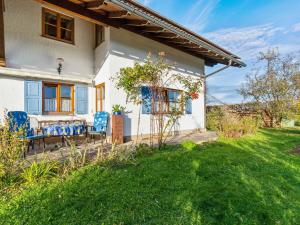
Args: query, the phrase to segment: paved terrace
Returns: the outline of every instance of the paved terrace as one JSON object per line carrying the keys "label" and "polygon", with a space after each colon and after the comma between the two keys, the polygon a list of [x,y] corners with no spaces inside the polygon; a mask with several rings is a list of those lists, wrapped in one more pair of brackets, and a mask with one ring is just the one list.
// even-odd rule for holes
{"label": "paved terrace", "polygon": [[[46,157],[53,160],[57,160],[62,161],[66,158],[71,154],[71,147],[67,146],[67,147],[58,146],[62,143],[58,143],[55,145],[47,145],[45,152],[40,148],[34,151],[30,149],[30,151],[26,158],[29,162],[35,160],[39,161]],[[192,133],[172,136],[167,139],[166,144],[171,145],[177,145],[185,141],[189,140],[199,144],[206,142],[216,141],[218,137],[216,132],[206,132],[204,133]],[[96,141],[95,145],[92,140],[87,143],[85,140],[80,140],[75,142],[79,143],[72,149],[83,152],[86,150],[87,156],[92,157],[96,155],[99,148],[104,148],[103,152],[109,152],[113,145],[100,141]],[[120,146],[126,147],[131,146],[139,144],[150,144],[150,139],[144,139],[137,142],[135,141],[130,141]],[[35,147],[38,148],[38,146]]]}

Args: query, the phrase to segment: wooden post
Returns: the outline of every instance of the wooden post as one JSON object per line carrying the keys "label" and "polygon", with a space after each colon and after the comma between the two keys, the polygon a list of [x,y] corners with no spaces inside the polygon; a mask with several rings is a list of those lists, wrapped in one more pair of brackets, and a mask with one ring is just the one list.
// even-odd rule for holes
{"label": "wooden post", "polygon": [[0,67],[3,66],[5,66],[5,48],[4,31],[4,15],[3,17],[4,9],[4,0],[0,0]]}
{"label": "wooden post", "polygon": [[124,142],[124,117],[121,115],[112,115],[112,143],[119,144],[123,144]]}

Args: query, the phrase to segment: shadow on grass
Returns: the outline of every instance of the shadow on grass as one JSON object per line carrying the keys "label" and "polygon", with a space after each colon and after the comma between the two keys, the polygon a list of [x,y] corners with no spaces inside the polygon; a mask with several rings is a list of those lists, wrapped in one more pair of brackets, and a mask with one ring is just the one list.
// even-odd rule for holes
{"label": "shadow on grass", "polygon": [[126,166],[122,168],[93,166],[87,167],[75,173],[65,182],[54,181],[47,185],[41,185],[31,188],[12,200],[0,210],[0,220],[10,224],[176,224],[298,224],[300,220],[299,216],[300,206],[300,158],[289,154],[288,149],[300,143],[299,131],[287,130],[261,130],[258,135],[237,140],[226,140],[200,146],[190,142],[185,142],[180,146],[174,147],[168,146],[165,151],[159,152],[149,157],[142,157],[138,159],[136,166]]}

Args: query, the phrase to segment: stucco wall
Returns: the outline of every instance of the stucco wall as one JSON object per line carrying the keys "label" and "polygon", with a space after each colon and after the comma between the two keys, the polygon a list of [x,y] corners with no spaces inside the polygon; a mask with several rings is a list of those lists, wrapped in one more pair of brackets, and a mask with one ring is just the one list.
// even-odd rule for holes
{"label": "stucco wall", "polygon": [[62,74],[67,74],[73,76],[90,76],[94,74],[94,25],[91,23],[75,17],[75,45],[70,44],[42,37],[42,24],[41,20],[42,14],[42,5],[33,0],[5,0],[5,7],[6,9],[4,14],[5,30],[5,42],[7,66],[11,68],[34,70],[53,73],[57,73],[57,58],[62,58],[65,60],[63,68]]}
{"label": "stucco wall", "polygon": [[[0,123],[3,118],[3,113],[5,110],[12,111],[24,111],[24,107],[25,102],[24,95],[24,79],[17,78],[6,76],[0,74]],[[67,120],[79,118],[84,118],[89,122],[93,122],[93,117],[95,98],[95,90],[93,86],[89,86],[88,91],[89,98],[88,109],[88,115],[80,115],[68,116],[56,115],[58,116],[52,115],[39,115],[37,116],[31,115],[31,118],[37,118],[31,120],[32,126],[35,127],[37,126],[36,119],[37,121],[48,120]]]}
{"label": "stucco wall", "polygon": [[19,111],[24,110],[24,81],[21,79],[2,76],[0,74],[0,110],[1,120],[5,109],[9,110],[10,111]]}
{"label": "stucco wall", "polygon": [[[159,43],[145,38],[125,30],[111,28],[110,72],[110,76],[113,76],[123,67],[133,66],[135,61],[143,61],[147,56],[150,51],[154,55],[162,51],[166,53],[166,57],[169,63],[174,65],[173,73],[180,73],[184,76],[192,75],[193,76],[198,76],[204,73],[204,61],[195,57],[189,55],[177,50]],[[112,82],[111,87],[112,91],[110,97],[111,105],[118,104],[126,106],[129,112],[126,116],[125,123],[125,136],[132,136],[137,134],[138,124],[138,117],[140,109],[141,108],[131,103],[126,103],[126,94],[121,90],[114,89],[114,85]],[[177,128],[181,131],[197,129],[204,129],[204,98],[202,93],[198,100],[193,101],[193,113],[190,115],[183,115]],[[141,115],[140,128],[140,134],[150,134],[150,115]],[[180,84],[173,84],[172,87],[180,89]]]}

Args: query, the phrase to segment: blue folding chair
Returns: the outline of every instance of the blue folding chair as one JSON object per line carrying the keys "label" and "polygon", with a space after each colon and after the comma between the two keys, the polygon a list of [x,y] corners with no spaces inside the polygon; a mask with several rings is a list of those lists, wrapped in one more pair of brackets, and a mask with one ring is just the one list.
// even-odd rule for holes
{"label": "blue folding chair", "polygon": [[[44,148],[45,150],[45,136],[42,134],[34,134],[34,129],[30,127],[30,121],[28,116],[26,112],[20,111],[11,111],[7,114],[9,121],[9,126],[10,132],[22,132],[21,136],[19,137],[21,140],[28,141],[27,152],[29,152],[29,148],[31,144],[32,148],[33,150],[34,148],[34,141],[42,139]],[[24,153],[24,158],[25,156],[25,151]]]}
{"label": "blue folding chair", "polygon": [[88,133],[94,140],[94,144],[95,142],[95,136],[101,136],[102,140],[105,138],[106,140],[107,132],[108,122],[109,114],[106,112],[96,112],[94,116],[94,121],[93,126],[90,126],[86,129],[88,129]]}

